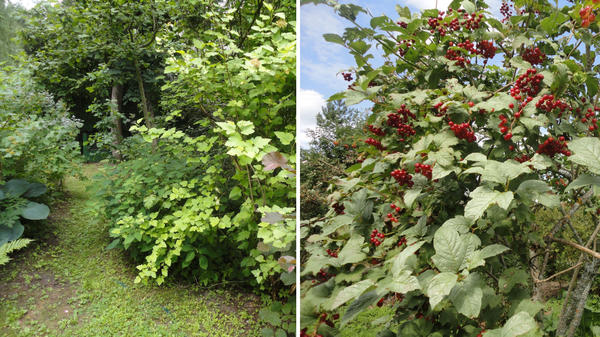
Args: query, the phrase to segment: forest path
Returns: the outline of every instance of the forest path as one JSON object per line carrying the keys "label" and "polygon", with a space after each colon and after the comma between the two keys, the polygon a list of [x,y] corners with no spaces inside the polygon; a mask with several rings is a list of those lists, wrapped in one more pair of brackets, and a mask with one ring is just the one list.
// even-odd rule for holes
{"label": "forest path", "polygon": [[[229,290],[217,289],[207,290],[191,285],[169,285],[160,287],[153,284],[146,285],[133,283],[136,271],[135,266],[121,250],[104,250],[111,241],[107,234],[109,226],[90,211],[91,194],[88,189],[93,180],[70,178],[65,183],[65,197],[51,205],[51,214],[49,220],[26,230],[24,237],[35,239],[28,247],[10,255],[14,258],[7,265],[0,267],[0,336],[202,336],[260,336],[260,328],[257,317],[260,301],[254,296]],[[89,178],[102,169],[101,165],[89,164],[84,167],[84,176]]]}

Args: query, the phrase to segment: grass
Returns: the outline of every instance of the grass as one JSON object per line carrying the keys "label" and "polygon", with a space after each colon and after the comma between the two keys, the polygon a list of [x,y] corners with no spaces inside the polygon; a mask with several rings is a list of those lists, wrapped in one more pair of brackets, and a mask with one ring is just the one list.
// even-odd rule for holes
{"label": "grass", "polygon": [[[87,190],[88,181],[71,178],[65,182],[66,196],[64,200],[53,203],[51,219],[33,228],[28,227],[24,236],[36,239],[27,248],[12,255],[15,259],[0,268],[0,336],[12,337],[25,336],[259,336],[261,326],[257,317],[257,312],[261,305],[260,300],[251,294],[237,292],[231,289],[214,289],[208,290],[189,284],[173,284],[165,286],[134,284],[135,268],[121,250],[104,250],[109,243],[108,225],[87,211],[90,197]],[[99,170],[98,165],[86,165],[84,174],[89,177]]]}

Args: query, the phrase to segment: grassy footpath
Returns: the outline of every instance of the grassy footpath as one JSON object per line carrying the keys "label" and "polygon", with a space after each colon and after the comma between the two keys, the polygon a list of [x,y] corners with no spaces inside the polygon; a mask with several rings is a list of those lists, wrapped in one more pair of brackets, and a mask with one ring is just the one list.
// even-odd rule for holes
{"label": "grassy footpath", "polygon": [[[130,263],[122,251],[104,249],[111,240],[107,237],[108,225],[86,212],[89,195],[86,188],[90,181],[68,179],[65,186],[67,197],[53,205],[50,219],[33,230],[26,231],[25,237],[36,239],[29,247],[12,255],[15,259],[0,268],[0,336],[241,336],[258,336],[260,328],[257,317],[260,302],[254,295],[228,290],[217,289],[207,290],[189,285],[162,286],[134,284],[135,266]],[[85,175],[90,177],[98,170],[98,166],[88,165],[85,169]]]}

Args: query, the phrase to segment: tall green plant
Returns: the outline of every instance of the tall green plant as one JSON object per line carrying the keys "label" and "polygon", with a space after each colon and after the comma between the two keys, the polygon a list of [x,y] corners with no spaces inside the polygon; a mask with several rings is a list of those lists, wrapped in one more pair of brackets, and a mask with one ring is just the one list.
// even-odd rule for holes
{"label": "tall green plant", "polygon": [[[335,183],[330,198],[335,204],[324,219],[311,220],[302,225],[302,336],[332,336],[372,305],[393,303],[394,315],[378,320],[378,336],[500,336],[575,335],[597,266],[597,254],[589,249],[600,227],[579,232],[571,225],[571,217],[579,208],[596,213],[600,147],[597,126],[598,81],[592,48],[599,43],[589,28],[597,29],[593,12],[598,4],[587,3],[557,8],[545,2],[516,1],[514,13],[506,2],[502,8],[505,18],[497,19],[488,15],[485,1],[453,1],[447,12],[433,9],[417,14],[399,6],[397,15],[369,17],[369,27],[361,26],[359,16],[370,13],[359,6],[328,1],[304,1],[328,4],[353,25],[342,36],[326,33],[325,40],[345,46],[357,61],[354,81],[347,91],[335,95],[330,99],[345,99],[349,105],[370,99],[374,104],[358,163],[347,170],[347,177]],[[544,326],[539,318],[544,284],[569,271],[574,273],[557,326]],[[575,248],[580,262],[565,271],[553,270],[553,249]],[[561,214],[547,231],[541,231],[538,209],[558,209]],[[378,67],[371,63],[376,46],[387,62]],[[576,243],[560,237],[565,230],[576,232]]]}

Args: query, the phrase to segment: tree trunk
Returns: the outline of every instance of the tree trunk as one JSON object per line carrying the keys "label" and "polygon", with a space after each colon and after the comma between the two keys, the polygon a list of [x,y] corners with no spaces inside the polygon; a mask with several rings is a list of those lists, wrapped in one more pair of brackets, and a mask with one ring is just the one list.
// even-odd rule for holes
{"label": "tree trunk", "polygon": [[594,258],[587,258],[583,270],[573,294],[566,313],[568,316],[567,318],[570,323],[568,331],[566,331],[566,324],[561,325],[557,331],[557,336],[566,336],[571,337],[575,336],[576,331],[580,324],[591,286],[595,278],[596,270],[598,266],[598,260]]}
{"label": "tree trunk", "polygon": [[123,86],[118,84],[114,84],[112,88],[111,97],[111,112],[113,120],[113,142],[114,148],[112,152],[113,157],[117,160],[121,162],[122,157],[118,147],[121,143],[123,139],[123,128],[121,116],[122,112],[123,94]]}
{"label": "tree trunk", "polygon": [[148,107],[148,103],[145,92],[140,66],[137,60],[134,60],[134,64],[136,73],[136,77],[138,84],[139,89],[141,98],[142,109],[144,116],[144,120],[147,128],[153,128],[153,121],[154,117],[153,115],[153,111],[150,111]]}

